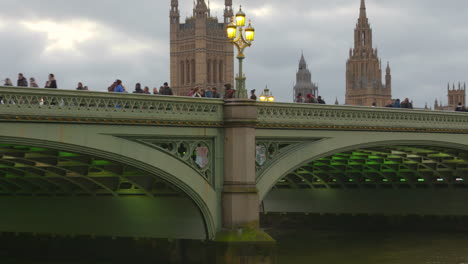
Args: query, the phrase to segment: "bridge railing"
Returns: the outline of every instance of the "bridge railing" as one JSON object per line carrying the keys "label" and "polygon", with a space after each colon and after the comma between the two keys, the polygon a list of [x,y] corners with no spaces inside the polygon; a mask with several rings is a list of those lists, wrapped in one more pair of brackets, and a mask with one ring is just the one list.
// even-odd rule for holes
{"label": "bridge railing", "polygon": [[284,128],[307,129],[325,129],[356,130],[421,131],[446,132],[468,132],[468,114],[456,112],[386,108],[380,108],[328,105],[306,104],[270,103],[257,103],[258,119],[260,128]]}
{"label": "bridge railing", "polygon": [[[223,111],[224,101],[220,99],[212,99],[166,96],[65,90],[34,88],[0,87],[0,119],[4,121],[12,120],[21,121],[82,122],[91,123],[95,122],[104,123],[172,125],[222,127],[224,115]],[[257,102],[258,128],[270,128],[360,130],[417,131],[444,132],[459,132],[468,133],[468,114],[455,112],[385,108],[305,104],[279,103],[263,103]]]}
{"label": "bridge railing", "polygon": [[80,91],[34,88],[0,87],[0,114],[3,118],[8,117],[13,118],[18,117],[22,119],[51,121],[58,120],[76,121],[132,122],[136,120],[141,123],[163,122],[164,124],[175,125],[181,122],[189,122],[195,125],[199,122],[222,125],[223,115],[223,100],[217,99],[206,99],[183,97],[112,93],[102,92]]}

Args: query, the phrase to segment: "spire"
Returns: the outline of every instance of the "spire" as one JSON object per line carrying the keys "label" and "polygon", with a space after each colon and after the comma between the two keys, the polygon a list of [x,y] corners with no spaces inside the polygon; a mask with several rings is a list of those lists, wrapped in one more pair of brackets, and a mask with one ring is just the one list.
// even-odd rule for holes
{"label": "spire", "polygon": [[391,68],[390,70],[389,62],[387,62],[386,73],[388,76],[391,72]]}
{"label": "spire", "polygon": [[335,105],[339,105],[339,101],[338,100],[336,96]]}
{"label": "spire", "polygon": [[366,9],[365,0],[361,0],[360,13],[360,18],[367,18],[366,11]]}
{"label": "spire", "polygon": [[299,64],[299,70],[305,69],[307,68],[307,64],[304,57],[304,55],[302,52],[301,57]]}

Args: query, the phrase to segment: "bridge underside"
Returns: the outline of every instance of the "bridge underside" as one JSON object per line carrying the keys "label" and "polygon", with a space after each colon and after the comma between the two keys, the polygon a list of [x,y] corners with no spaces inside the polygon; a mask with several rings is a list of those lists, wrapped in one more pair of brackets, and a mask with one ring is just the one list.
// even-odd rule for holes
{"label": "bridge underside", "polygon": [[0,144],[0,209],[2,213],[0,220],[0,232],[28,232],[64,235],[91,235],[98,236],[206,239],[206,232],[203,217],[195,204],[184,194],[172,185],[157,176],[126,164],[88,155],[66,152],[52,149],[4,144]]}
{"label": "bridge underside", "polygon": [[313,161],[293,171],[277,183],[273,190],[268,194],[263,203],[264,212],[293,212],[316,213],[349,214],[419,215],[468,215],[468,151],[459,150],[450,148],[413,146],[388,146],[386,147],[364,148],[348,152],[338,153],[331,156]]}

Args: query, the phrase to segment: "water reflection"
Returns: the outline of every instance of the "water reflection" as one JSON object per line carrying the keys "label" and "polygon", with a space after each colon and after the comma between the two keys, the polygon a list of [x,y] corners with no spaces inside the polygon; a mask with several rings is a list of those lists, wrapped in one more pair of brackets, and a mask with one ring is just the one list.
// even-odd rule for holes
{"label": "water reflection", "polygon": [[[431,230],[409,231],[384,231],[385,229],[370,231],[348,231],[354,229],[349,226],[340,230],[327,228],[316,229],[283,227],[271,227],[266,231],[278,240],[278,264],[308,264],[312,263],[323,264],[463,264],[468,264],[468,231],[435,231]],[[181,241],[153,240],[137,241],[130,239],[113,239],[68,238],[18,237],[5,235],[0,238],[0,264],[7,264],[106,264],[129,263],[201,263],[206,264],[206,253],[208,246],[205,242],[197,241]]]}
{"label": "water reflection", "polygon": [[331,231],[323,232],[311,230],[286,231],[272,230],[279,242],[279,263],[284,264],[322,263],[373,264],[468,264],[468,233],[419,231],[415,232],[361,232]]}

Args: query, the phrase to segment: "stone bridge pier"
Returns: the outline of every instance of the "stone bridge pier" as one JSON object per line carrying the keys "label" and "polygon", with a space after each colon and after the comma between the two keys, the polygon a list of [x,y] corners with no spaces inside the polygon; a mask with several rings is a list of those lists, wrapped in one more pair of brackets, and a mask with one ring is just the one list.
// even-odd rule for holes
{"label": "stone bridge pier", "polygon": [[274,263],[275,255],[275,241],[267,234],[260,229],[259,220],[259,208],[260,200],[256,182],[255,148],[256,142],[257,108],[252,100],[227,100],[224,109],[225,128],[224,149],[224,181],[222,199],[222,216],[223,230],[218,233],[215,240],[217,244],[217,258],[216,263]]}

